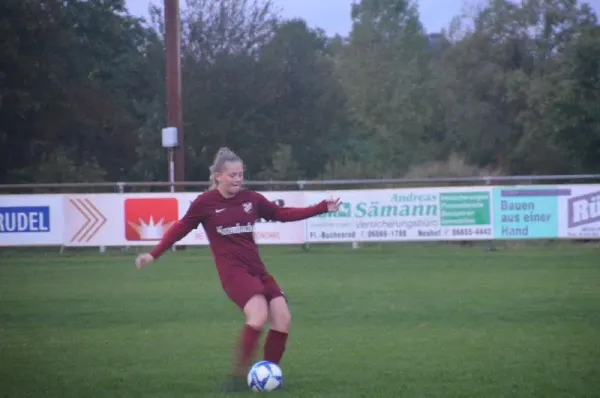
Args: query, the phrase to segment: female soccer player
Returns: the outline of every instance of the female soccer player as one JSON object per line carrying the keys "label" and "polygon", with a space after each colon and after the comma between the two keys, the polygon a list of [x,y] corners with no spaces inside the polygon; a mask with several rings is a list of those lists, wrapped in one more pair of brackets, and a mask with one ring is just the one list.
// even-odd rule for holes
{"label": "female soccer player", "polygon": [[222,286],[226,294],[245,313],[246,321],[241,333],[233,371],[232,379],[223,387],[230,392],[246,388],[245,376],[264,326],[269,318],[270,326],[264,348],[264,359],[276,363],[280,362],[286,346],[291,317],[285,296],[275,280],[266,269],[260,257],[253,233],[255,221],[261,219],[288,222],[302,220],[324,213],[337,211],[341,203],[338,199],[325,200],[316,205],[302,208],[279,207],[257,192],[241,189],[243,178],[243,163],[241,158],[227,148],[220,148],[210,169],[211,189],[201,194],[193,201],[184,217],[172,226],[153,250],[137,257],[136,266],[141,268],[157,259],[175,243],[201,224],[206,232]]}

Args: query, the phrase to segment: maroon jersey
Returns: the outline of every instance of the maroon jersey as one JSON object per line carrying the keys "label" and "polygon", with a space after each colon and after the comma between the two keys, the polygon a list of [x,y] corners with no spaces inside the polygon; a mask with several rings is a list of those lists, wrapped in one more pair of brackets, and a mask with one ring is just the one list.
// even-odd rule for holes
{"label": "maroon jersey", "polygon": [[253,233],[255,222],[259,219],[278,221],[282,222],[302,220],[319,214],[327,212],[327,205],[325,201],[313,206],[302,208],[279,207],[260,194],[252,191],[243,190],[231,198],[225,198],[215,189],[199,195],[192,203],[185,216],[169,229],[161,241],[151,253],[155,259],[175,243],[201,224],[206,232],[215,261],[221,278],[233,267],[242,268],[251,274],[262,275],[267,273],[260,257]]}

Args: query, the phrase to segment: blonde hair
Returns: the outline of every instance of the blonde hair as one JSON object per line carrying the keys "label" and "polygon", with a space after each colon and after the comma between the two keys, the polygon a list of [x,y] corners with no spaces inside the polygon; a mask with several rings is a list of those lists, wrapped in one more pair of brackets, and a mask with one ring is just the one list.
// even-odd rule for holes
{"label": "blonde hair", "polygon": [[215,177],[215,174],[222,171],[225,164],[229,162],[242,162],[242,159],[231,150],[226,147],[221,147],[217,152],[214,159],[213,164],[209,167],[210,175],[209,179],[211,184],[209,189],[212,190],[217,187],[218,183]]}

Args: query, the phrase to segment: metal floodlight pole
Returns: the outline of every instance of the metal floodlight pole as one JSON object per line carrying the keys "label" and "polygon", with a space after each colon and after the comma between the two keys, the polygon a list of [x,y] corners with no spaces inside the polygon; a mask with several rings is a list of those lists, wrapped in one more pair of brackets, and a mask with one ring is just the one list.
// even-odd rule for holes
{"label": "metal floodlight pole", "polygon": [[170,148],[169,151],[169,180],[171,183],[170,191],[175,193],[175,185],[174,183],[176,182],[175,175],[175,165],[174,148]]}
{"label": "metal floodlight pole", "polygon": [[[166,57],[166,89],[167,111],[167,125],[177,129],[177,145],[169,150],[169,160],[170,168],[174,166],[174,180],[178,182],[184,182],[185,178],[184,143],[182,108],[181,58],[180,51],[180,13],[179,0],[164,0],[165,37]],[[177,191],[184,191],[184,185],[173,185]],[[172,169],[168,174],[171,176]]]}

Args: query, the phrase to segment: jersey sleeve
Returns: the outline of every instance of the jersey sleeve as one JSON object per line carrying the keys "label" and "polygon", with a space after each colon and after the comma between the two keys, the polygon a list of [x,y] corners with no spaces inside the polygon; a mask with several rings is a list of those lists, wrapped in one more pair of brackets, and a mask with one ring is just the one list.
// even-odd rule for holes
{"label": "jersey sleeve", "polygon": [[323,201],[315,205],[306,207],[282,207],[278,206],[259,193],[255,193],[258,204],[258,216],[266,220],[271,221],[287,222],[303,220],[327,212],[328,210],[326,201]]}
{"label": "jersey sleeve", "polygon": [[185,215],[181,218],[180,222],[184,224],[190,228],[190,231],[194,229],[207,218],[208,212],[203,195],[200,195],[192,202]]}
{"label": "jersey sleeve", "polygon": [[207,218],[207,211],[201,194],[192,203],[183,217],[169,228],[155,248],[149,253],[156,259],[159,257],[174,244],[186,236],[202,222]]}

